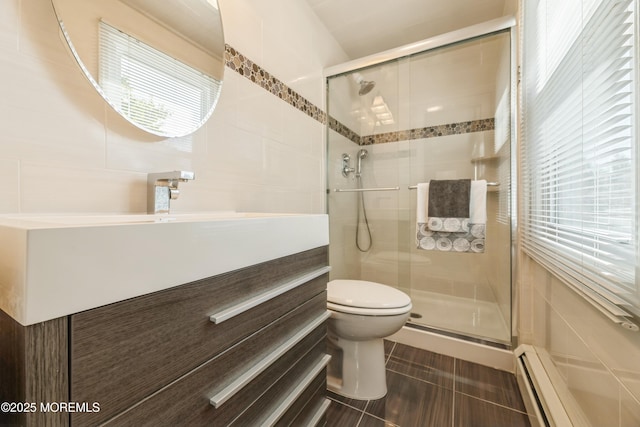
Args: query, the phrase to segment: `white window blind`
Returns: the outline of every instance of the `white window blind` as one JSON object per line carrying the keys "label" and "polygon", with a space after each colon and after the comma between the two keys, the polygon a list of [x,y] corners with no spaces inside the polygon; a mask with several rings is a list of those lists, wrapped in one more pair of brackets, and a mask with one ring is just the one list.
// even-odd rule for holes
{"label": "white window blind", "polygon": [[612,319],[640,314],[636,271],[638,267],[637,157],[636,136],[637,21],[635,0],[527,0],[524,4],[524,47],[523,70],[524,140],[522,145],[523,215],[521,227],[523,248],[531,256],[584,296]]}
{"label": "white window blind", "polygon": [[207,119],[218,98],[218,93],[221,89],[221,82],[182,62],[178,61],[129,35],[101,21],[100,24],[99,83],[106,96],[115,108],[136,124],[159,135],[182,136],[191,133]]}

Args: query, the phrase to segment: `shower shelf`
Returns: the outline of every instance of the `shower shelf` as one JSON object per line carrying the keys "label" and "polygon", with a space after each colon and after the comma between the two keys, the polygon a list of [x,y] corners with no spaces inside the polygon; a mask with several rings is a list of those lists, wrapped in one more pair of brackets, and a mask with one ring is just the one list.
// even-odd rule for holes
{"label": "shower shelf", "polygon": [[490,156],[476,157],[471,159],[471,163],[474,164],[488,162],[495,160],[497,160],[501,158],[501,156],[496,155],[494,156]]}
{"label": "shower shelf", "polygon": [[333,189],[334,192],[358,192],[379,191],[396,191],[400,190],[400,187],[381,187],[377,188],[366,188],[344,189]]}

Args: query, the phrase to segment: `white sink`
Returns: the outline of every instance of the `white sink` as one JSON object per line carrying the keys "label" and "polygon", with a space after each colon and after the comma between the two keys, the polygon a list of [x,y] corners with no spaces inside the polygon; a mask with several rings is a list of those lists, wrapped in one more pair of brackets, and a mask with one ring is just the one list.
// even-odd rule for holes
{"label": "white sink", "polygon": [[328,244],[328,215],[213,212],[207,213],[156,215],[89,215],[85,216],[43,215],[22,215],[0,216],[0,308],[25,326],[212,276]]}
{"label": "white sink", "polygon": [[210,220],[233,219],[300,216],[295,214],[275,213],[241,213],[230,211],[216,211],[218,212],[200,213],[170,214],[139,214],[117,215],[16,215],[6,216],[0,215],[0,226],[6,222],[13,225],[21,224],[28,228],[76,227],[81,226],[122,224],[151,223],[180,222],[209,221]]}

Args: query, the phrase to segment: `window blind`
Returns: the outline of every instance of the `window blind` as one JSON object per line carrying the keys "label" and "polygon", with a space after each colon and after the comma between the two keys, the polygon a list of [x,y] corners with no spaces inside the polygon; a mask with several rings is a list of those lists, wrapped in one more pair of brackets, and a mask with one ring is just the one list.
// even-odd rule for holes
{"label": "window blind", "polygon": [[208,118],[218,98],[218,93],[221,89],[221,82],[184,63],[177,60],[123,32],[101,21],[100,24],[99,83],[106,96],[115,108],[136,124],[159,135],[182,136],[190,133]]}
{"label": "window blind", "polygon": [[524,2],[523,107],[522,179],[523,187],[522,245],[524,250],[610,317],[634,329],[635,324],[619,319],[640,315],[640,304],[636,271],[638,267],[637,157],[636,136],[637,21],[635,0],[535,0]]}

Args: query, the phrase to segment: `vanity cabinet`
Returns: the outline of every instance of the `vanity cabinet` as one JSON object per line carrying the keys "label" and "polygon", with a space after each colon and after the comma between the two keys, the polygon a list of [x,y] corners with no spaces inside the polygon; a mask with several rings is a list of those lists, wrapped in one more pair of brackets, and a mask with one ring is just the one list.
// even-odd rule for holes
{"label": "vanity cabinet", "polygon": [[[326,247],[320,247],[260,264],[27,327],[18,325],[5,315],[1,317],[2,328],[10,327],[11,332],[3,332],[2,375],[11,376],[11,386],[0,386],[5,401],[77,402],[91,409],[97,402],[100,411],[84,410],[75,412],[14,414],[10,421],[19,425],[31,425],[188,426],[321,425],[328,402],[325,397],[326,381],[326,286],[328,275]],[[4,339],[10,339],[11,351],[4,346]]]}

